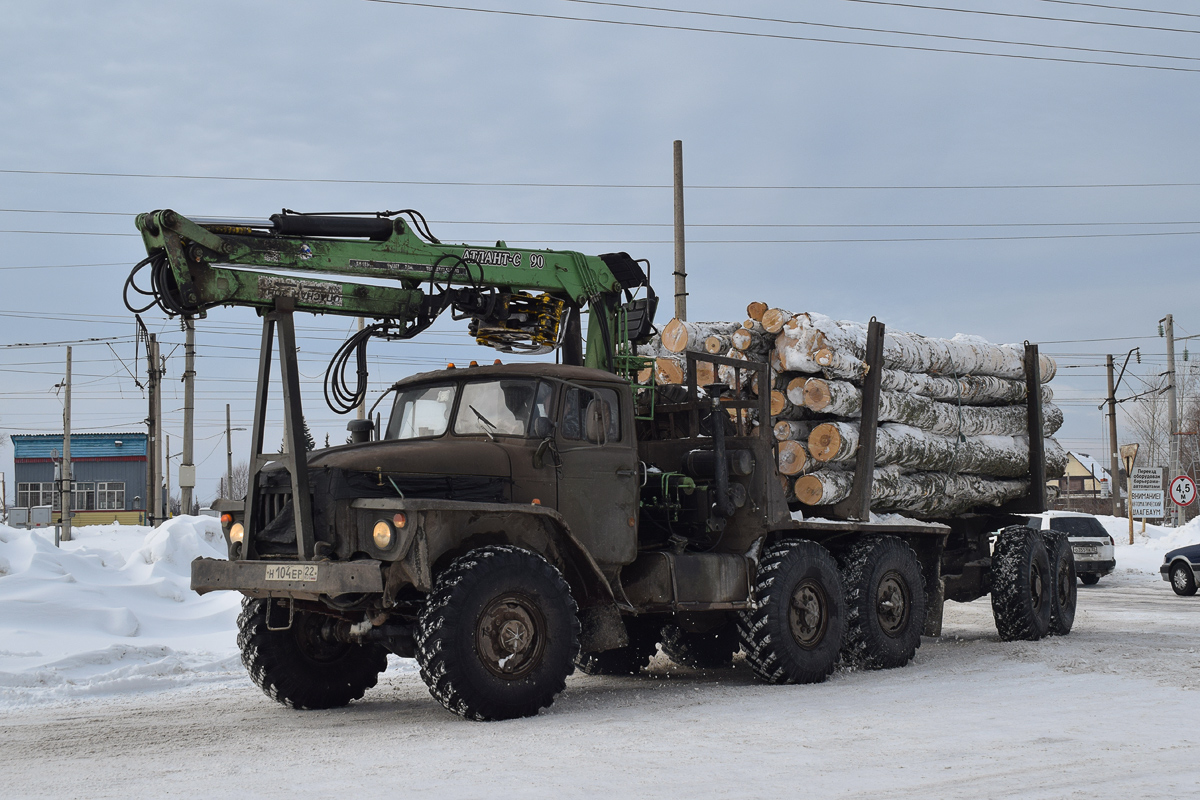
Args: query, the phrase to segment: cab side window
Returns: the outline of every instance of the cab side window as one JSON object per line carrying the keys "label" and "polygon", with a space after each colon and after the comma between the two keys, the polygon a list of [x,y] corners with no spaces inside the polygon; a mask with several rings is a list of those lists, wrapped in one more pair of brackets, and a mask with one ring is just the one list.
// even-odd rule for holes
{"label": "cab side window", "polygon": [[618,395],[615,390],[607,388],[596,388],[586,389],[579,387],[569,387],[565,394],[561,429],[564,440],[586,441],[586,414],[589,403],[593,400],[599,400],[608,407],[609,424],[605,439],[610,442],[619,441],[621,437]]}

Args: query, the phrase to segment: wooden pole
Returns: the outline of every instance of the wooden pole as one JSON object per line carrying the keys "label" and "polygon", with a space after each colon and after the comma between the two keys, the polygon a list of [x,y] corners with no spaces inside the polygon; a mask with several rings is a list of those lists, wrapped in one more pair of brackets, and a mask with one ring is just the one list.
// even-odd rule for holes
{"label": "wooden pole", "polygon": [[71,509],[73,496],[70,440],[71,436],[71,393],[72,371],[72,347],[68,346],[66,352],[66,369],[64,399],[64,430],[61,473],[60,471],[61,487],[60,507],[61,511],[61,541],[70,541],[72,537]]}
{"label": "wooden pole", "polygon": [[[1176,377],[1174,353],[1173,315],[1169,314],[1164,318],[1167,353],[1167,363],[1168,383],[1167,387],[1168,405],[1168,422],[1169,444],[1168,448],[1169,472],[1167,479],[1169,481],[1179,474],[1179,452]],[[1179,525],[1178,505],[1169,512],[1167,519],[1173,527]]]}
{"label": "wooden pole", "polygon": [[1118,453],[1117,427],[1115,412],[1116,408],[1114,378],[1114,364],[1113,357],[1110,353],[1106,358],[1109,416],[1110,466],[1111,472],[1110,483],[1113,517],[1120,516],[1119,466]]}
{"label": "wooden pole", "polygon": [[683,321],[687,320],[686,305],[686,286],[683,174],[682,140],[675,140],[673,144],[674,184],[674,234],[675,256],[674,266],[675,290],[675,318]]}
{"label": "wooden pole", "polygon": [[227,499],[234,499],[232,483],[233,475],[232,458],[230,408],[230,404],[226,404],[226,434],[227,456],[227,467],[225,491],[222,495]]}
{"label": "wooden pole", "polygon": [[181,514],[191,514],[195,481],[194,455],[193,450],[194,424],[195,326],[193,319],[187,317],[184,321],[185,327],[185,369],[183,378],[185,394],[184,405],[184,422],[182,458],[177,480],[181,491]]}

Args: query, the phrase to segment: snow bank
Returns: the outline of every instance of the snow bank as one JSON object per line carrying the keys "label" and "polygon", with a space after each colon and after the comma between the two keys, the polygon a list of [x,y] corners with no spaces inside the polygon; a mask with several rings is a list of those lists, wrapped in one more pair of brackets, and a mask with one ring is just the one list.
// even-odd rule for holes
{"label": "snow bank", "polygon": [[186,516],[173,519],[158,528],[112,525],[75,528],[73,541],[54,547],[52,530],[27,531],[0,526],[0,707],[223,680],[245,679],[234,640],[241,595],[223,592],[200,596],[190,590],[190,561],[199,556],[225,558],[225,547],[217,519]]}
{"label": "snow bank", "polygon": [[1116,574],[1150,574],[1157,580],[1161,580],[1159,570],[1166,552],[1183,546],[1200,542],[1200,517],[1178,528],[1169,528],[1148,523],[1143,534],[1141,520],[1134,520],[1134,544],[1129,545],[1129,525],[1128,518],[1098,515],[1097,519],[1114,539],[1115,544]]}

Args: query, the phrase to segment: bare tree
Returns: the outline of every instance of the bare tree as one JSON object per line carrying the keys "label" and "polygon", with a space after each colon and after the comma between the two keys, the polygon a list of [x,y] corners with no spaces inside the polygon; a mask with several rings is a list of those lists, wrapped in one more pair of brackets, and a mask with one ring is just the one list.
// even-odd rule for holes
{"label": "bare tree", "polygon": [[245,498],[248,492],[249,476],[249,465],[247,461],[241,461],[234,465],[232,476],[232,492],[226,492],[226,477],[222,476],[218,483],[217,492],[217,497],[239,500]]}
{"label": "bare tree", "polygon": [[1145,385],[1144,394],[1127,406],[1127,420],[1126,437],[1140,445],[1137,459],[1139,466],[1164,466],[1168,463],[1170,438],[1168,409],[1167,376],[1163,374],[1144,379]]}

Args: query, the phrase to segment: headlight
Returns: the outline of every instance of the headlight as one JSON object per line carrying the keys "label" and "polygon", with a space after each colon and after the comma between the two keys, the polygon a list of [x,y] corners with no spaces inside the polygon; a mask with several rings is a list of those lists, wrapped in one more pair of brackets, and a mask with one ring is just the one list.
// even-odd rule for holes
{"label": "headlight", "polygon": [[244,527],[242,523],[234,523],[229,530],[229,538],[232,543],[242,543],[244,536]]}
{"label": "headlight", "polygon": [[404,529],[407,523],[407,517],[405,512],[401,511],[393,515],[393,523],[396,529]]}
{"label": "headlight", "polygon": [[387,521],[381,520],[375,524],[373,531],[373,539],[377,548],[382,549],[386,549],[391,544],[393,533],[392,526]]}

